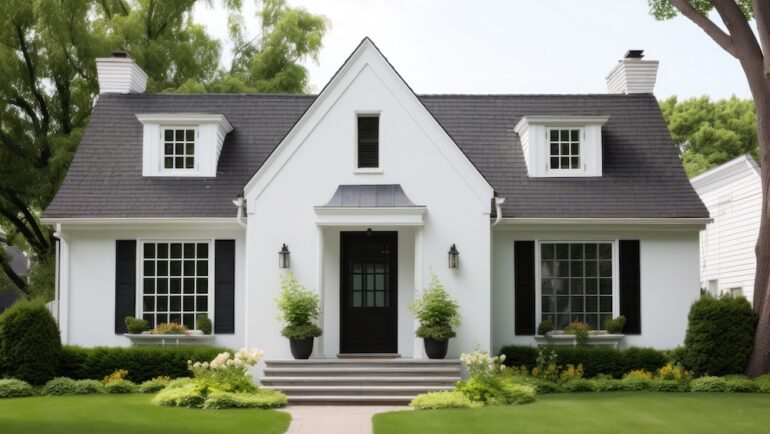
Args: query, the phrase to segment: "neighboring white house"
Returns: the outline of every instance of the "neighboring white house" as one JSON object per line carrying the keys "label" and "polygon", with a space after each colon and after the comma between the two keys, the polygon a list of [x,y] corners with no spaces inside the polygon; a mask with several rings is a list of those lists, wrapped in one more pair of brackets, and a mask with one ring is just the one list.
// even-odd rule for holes
{"label": "neighboring white house", "polygon": [[[398,354],[404,358],[423,358],[422,342],[414,336],[415,320],[406,308],[435,272],[461,307],[462,323],[449,347],[450,358],[479,347],[493,351],[512,343],[533,345],[538,322],[551,317],[560,328],[577,319],[601,329],[605,319],[623,314],[629,319],[623,346],[675,347],[683,342],[689,305],[699,296],[699,232],[709,220],[708,212],[687,180],[652,91],[658,64],[632,50],[607,77],[612,93],[587,95],[416,95],[368,37],[362,41],[319,95],[229,94],[180,95],[143,93],[144,75],[129,58],[107,59],[111,67],[98,69],[100,82],[109,83],[110,92],[101,94],[64,183],[44,215],[44,222],[55,225],[59,239],[60,326],[65,343],[81,345],[129,345],[122,319],[131,314],[153,322],[179,321],[195,327],[195,314],[206,313],[214,322],[214,343],[232,347],[255,346],[265,350],[268,358],[289,358],[289,345],[281,335],[274,301],[280,288],[279,251],[286,245],[291,269],[302,283],[322,294],[324,335],[316,341],[315,356],[332,358],[344,353]],[[459,252],[459,267],[448,268],[448,252],[453,245]]]}
{"label": "neighboring white house", "polygon": [[743,295],[752,302],[756,262],[755,250],[760,224],[762,200],[762,188],[759,168],[751,155],[743,155],[692,178],[691,183],[708,209],[713,220],[701,234],[701,287],[715,295],[730,293],[734,295]]}

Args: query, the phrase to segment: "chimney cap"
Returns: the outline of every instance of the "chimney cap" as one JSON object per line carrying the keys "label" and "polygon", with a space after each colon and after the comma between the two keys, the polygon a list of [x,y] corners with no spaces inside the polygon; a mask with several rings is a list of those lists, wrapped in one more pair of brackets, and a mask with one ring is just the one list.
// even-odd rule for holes
{"label": "chimney cap", "polygon": [[131,57],[127,51],[123,50],[112,50],[110,54],[112,58],[126,58],[130,59]]}
{"label": "chimney cap", "polygon": [[629,59],[640,59],[644,57],[644,50],[635,50],[631,49],[633,50],[628,50],[625,55],[624,58]]}

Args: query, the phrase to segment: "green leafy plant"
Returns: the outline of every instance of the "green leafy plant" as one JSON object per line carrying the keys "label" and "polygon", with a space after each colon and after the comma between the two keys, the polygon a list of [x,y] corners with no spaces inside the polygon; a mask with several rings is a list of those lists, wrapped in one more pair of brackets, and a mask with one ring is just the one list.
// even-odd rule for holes
{"label": "green leafy plant", "polygon": [[626,323],[626,317],[621,315],[615,318],[605,320],[605,330],[610,334],[622,334]]}
{"label": "green leafy plant", "polygon": [[545,335],[550,332],[554,330],[555,328],[553,321],[549,319],[544,319],[546,320],[542,320],[538,326],[537,330],[537,334],[540,335]]}
{"label": "green leafy plant", "polygon": [[0,315],[0,376],[10,377],[25,381],[34,385],[44,384],[56,376],[61,357],[61,345],[59,329],[52,315],[43,303],[22,301],[16,303]]}
{"label": "green leafy plant", "polygon": [[540,348],[536,361],[536,365],[531,372],[532,376],[546,380],[555,382],[560,379],[561,366],[557,365],[558,356],[555,350],[550,348]]}
{"label": "green leafy plant", "polygon": [[63,395],[72,395],[77,394],[77,388],[75,380],[63,377],[59,377],[51,380],[46,383],[41,390],[41,394],[46,395],[58,396]]}
{"label": "green leafy plant", "polygon": [[728,294],[718,298],[706,294],[692,304],[688,317],[688,324],[685,341],[684,365],[697,376],[715,376],[744,373],[754,344],[754,334],[757,317],[750,303],[744,297],[733,297]]}
{"label": "green leafy plant", "polygon": [[417,336],[423,338],[431,338],[437,340],[445,340],[455,336],[454,327],[460,325],[459,309],[459,305],[446,291],[435,273],[434,272],[428,287],[420,293],[409,307],[409,311],[413,313],[420,324],[416,332]]}
{"label": "green leafy plant", "polygon": [[456,391],[438,391],[419,394],[409,403],[410,407],[419,410],[441,409],[450,408],[470,408],[480,406],[472,401],[463,393]]}
{"label": "green leafy plant", "polygon": [[727,391],[727,381],[725,378],[713,376],[706,376],[694,379],[691,383],[691,391],[696,392],[723,392]]}
{"label": "green leafy plant", "polygon": [[283,322],[285,326],[282,331],[282,335],[290,339],[303,339],[321,336],[322,331],[314,322],[320,317],[320,301],[317,293],[304,287],[297,281],[296,276],[292,273],[288,273],[282,282],[282,289],[276,301],[280,312],[278,319]]}
{"label": "green leafy plant", "polygon": [[31,396],[35,395],[35,390],[30,384],[24,381],[15,379],[0,379],[0,399],[5,398],[14,398]]}
{"label": "green leafy plant", "polygon": [[569,392],[592,392],[596,391],[596,387],[594,383],[586,379],[578,378],[574,378],[576,379],[571,379],[565,382],[563,386],[564,389]]}
{"label": "green leafy plant", "polygon": [[157,377],[150,380],[144,382],[139,385],[139,393],[156,393],[166,388],[171,380],[167,377]]}
{"label": "green leafy plant", "polygon": [[744,377],[740,376],[729,376],[725,377],[726,381],[726,392],[749,393],[754,393],[760,391],[760,385],[756,382]]}
{"label": "green leafy plant", "polygon": [[124,320],[128,333],[133,334],[140,334],[145,331],[149,329],[149,325],[147,321],[143,319],[136,318],[131,316],[127,316]]}
{"label": "green leafy plant", "polygon": [[207,396],[202,408],[207,409],[251,408],[259,408],[266,409],[283,407],[287,405],[288,401],[287,396],[280,392],[269,389],[261,389],[250,393],[234,393],[219,391],[213,391]]}
{"label": "green leafy plant", "polygon": [[487,377],[474,377],[458,382],[456,386],[456,390],[462,393],[472,401],[486,405],[499,405],[522,404],[534,401],[536,392],[533,387],[508,381],[499,376],[489,376]]}
{"label": "green leafy plant", "polygon": [[577,344],[584,345],[588,343],[591,328],[588,324],[578,321],[574,321],[564,328],[564,333],[574,335],[576,340]]}
{"label": "green leafy plant", "polygon": [[212,326],[212,322],[206,314],[199,314],[196,319],[197,327],[202,333],[209,336],[212,332],[213,327]]}
{"label": "green leafy plant", "polygon": [[135,393],[139,391],[138,386],[134,383],[128,380],[124,379],[117,379],[105,384],[105,392],[112,394],[116,394]]}
{"label": "green leafy plant", "polygon": [[599,378],[594,378],[590,380],[594,385],[595,390],[599,392],[622,391],[623,389],[623,384],[621,380],[616,379],[612,378],[601,377]]}
{"label": "green leafy plant", "polygon": [[109,383],[125,379],[128,375],[128,371],[124,369],[118,369],[103,378],[102,381],[103,384],[109,384]]}
{"label": "green leafy plant", "polygon": [[177,323],[172,322],[170,323],[162,323],[158,325],[149,333],[159,335],[183,335],[189,334],[189,331],[185,325]]}

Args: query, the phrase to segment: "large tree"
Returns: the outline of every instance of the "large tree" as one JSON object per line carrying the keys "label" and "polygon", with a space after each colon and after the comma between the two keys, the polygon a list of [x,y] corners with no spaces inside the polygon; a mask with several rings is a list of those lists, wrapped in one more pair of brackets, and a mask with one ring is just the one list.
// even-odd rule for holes
{"label": "large tree", "polygon": [[756,159],[760,158],[757,143],[756,116],[753,101],[735,98],[712,101],[706,96],[679,101],[676,96],[660,101],[660,106],[676,146],[680,153],[684,167],[689,177],[693,177],[706,170],[721,164],[743,154],[750,154]]}
{"label": "large tree", "polygon": [[[302,92],[307,88],[307,72],[301,64],[305,57],[316,57],[326,28],[326,18],[286,6],[285,0],[264,0],[261,4],[261,35],[253,41],[238,41],[238,77],[231,77],[231,69],[220,65],[220,42],[208,35],[203,26],[192,22],[192,11],[198,0],[4,0],[0,6],[0,163],[0,280],[10,282],[27,297],[50,296],[53,288],[54,241],[51,229],[39,223],[39,215],[50,202],[62,181],[88,121],[98,88],[94,58],[106,56],[114,49],[125,49],[149,75],[148,91],[182,91],[202,88],[212,92],[249,89],[279,92]],[[26,251],[36,265],[27,276],[19,276],[11,268],[3,245],[14,245]],[[230,27],[233,35],[243,34],[244,18],[240,16],[241,0],[222,0],[237,24]]]}
{"label": "large tree", "polygon": [[[762,197],[763,201],[759,234],[755,249],[757,264],[755,279],[753,306],[759,316],[752,355],[746,370],[748,375],[757,376],[770,371],[770,160],[770,0],[649,0],[652,14],[658,19],[671,19],[679,13],[697,25],[719,46],[739,61],[747,80],[755,103],[757,131],[763,192]],[[753,18],[756,24],[756,34],[749,23]],[[723,26],[718,25],[712,18],[719,17]]]}

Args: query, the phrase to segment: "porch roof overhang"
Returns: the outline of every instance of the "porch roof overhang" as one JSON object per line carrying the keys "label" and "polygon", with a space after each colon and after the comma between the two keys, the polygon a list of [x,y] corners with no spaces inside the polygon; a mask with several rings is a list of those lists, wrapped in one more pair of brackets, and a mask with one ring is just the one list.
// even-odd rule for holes
{"label": "porch roof overhang", "polygon": [[400,185],[396,184],[389,185],[340,185],[331,198],[325,205],[314,207],[317,218],[315,223],[319,226],[423,226],[423,216],[427,210],[427,207],[414,204],[406,195]]}

